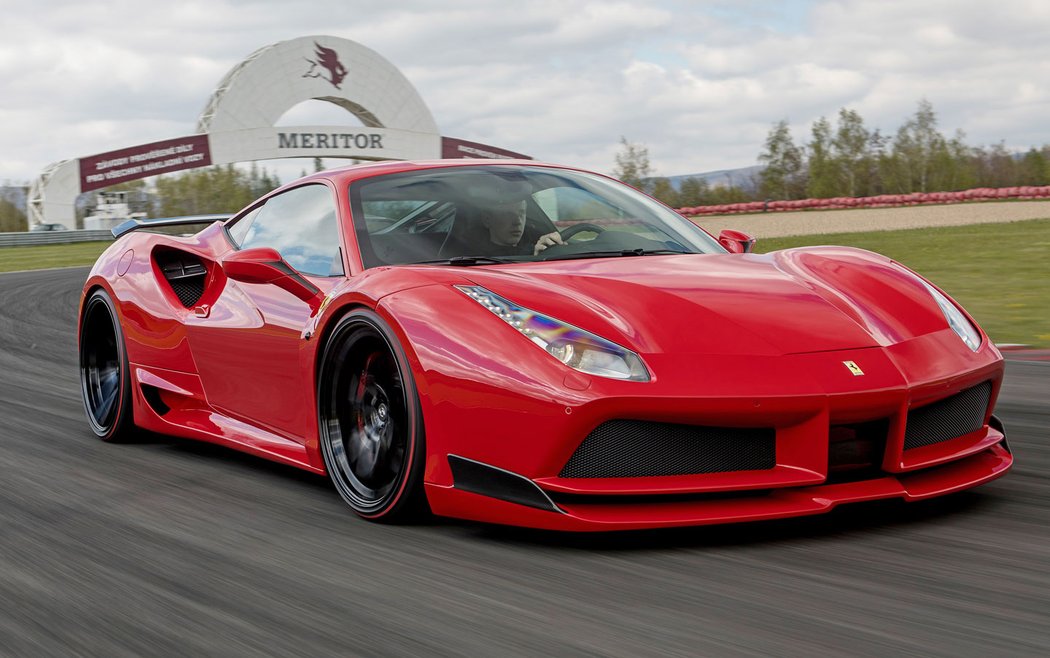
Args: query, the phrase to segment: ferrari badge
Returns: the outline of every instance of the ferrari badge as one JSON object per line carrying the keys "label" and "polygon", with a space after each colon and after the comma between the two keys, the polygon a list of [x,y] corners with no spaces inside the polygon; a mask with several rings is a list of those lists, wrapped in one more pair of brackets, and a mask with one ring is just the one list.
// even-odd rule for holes
{"label": "ferrari badge", "polygon": [[862,376],[865,374],[860,367],[853,361],[843,361],[843,363],[851,373],[855,376]]}

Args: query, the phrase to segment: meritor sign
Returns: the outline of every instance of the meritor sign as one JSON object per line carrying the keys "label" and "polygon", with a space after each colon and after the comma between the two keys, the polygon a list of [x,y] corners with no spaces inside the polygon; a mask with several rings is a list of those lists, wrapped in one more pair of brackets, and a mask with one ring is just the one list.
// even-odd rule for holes
{"label": "meritor sign", "polygon": [[[379,54],[356,42],[329,36],[310,36],[279,42],[260,49],[232,68],[218,85],[198,119],[195,134],[59,162],[49,166],[33,184],[28,198],[32,223],[60,223],[72,228],[75,223],[75,198],[79,194],[124,182],[209,165],[294,157],[316,157],[367,160],[405,160],[451,158],[529,158],[522,154],[485,144],[441,136],[428,108],[403,74]],[[341,107],[360,122],[360,126],[274,126],[292,107],[311,99],[329,102]]]}

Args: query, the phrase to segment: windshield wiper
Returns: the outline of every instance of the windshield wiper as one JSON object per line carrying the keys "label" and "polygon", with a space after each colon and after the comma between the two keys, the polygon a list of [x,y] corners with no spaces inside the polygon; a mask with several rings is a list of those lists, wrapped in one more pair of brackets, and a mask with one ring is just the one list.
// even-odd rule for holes
{"label": "windshield wiper", "polygon": [[632,256],[665,255],[670,254],[684,254],[692,252],[677,250],[662,249],[648,250],[639,248],[637,249],[611,250],[605,251],[592,251],[569,254],[558,255],[542,259],[547,261],[574,259],[593,258],[602,258]]}
{"label": "windshield wiper", "polygon": [[485,264],[497,264],[515,262],[507,259],[483,256],[457,256],[446,259],[440,259],[416,262],[412,264],[445,264],[455,266],[471,266]]}

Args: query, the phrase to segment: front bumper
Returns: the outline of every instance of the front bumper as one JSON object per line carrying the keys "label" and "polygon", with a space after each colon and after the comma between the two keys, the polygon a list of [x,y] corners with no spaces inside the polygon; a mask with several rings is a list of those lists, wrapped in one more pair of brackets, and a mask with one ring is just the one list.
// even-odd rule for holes
{"label": "front bumper", "polygon": [[[619,502],[611,496],[600,502],[561,502],[555,494],[556,511],[547,511],[449,487],[427,484],[427,495],[434,513],[447,516],[562,531],[610,531],[676,527],[777,519],[824,513],[841,504],[897,498],[912,502],[957,492],[991,481],[1005,474],[1012,467],[1013,457],[1000,443],[957,461],[918,471],[852,482],[762,490],[733,497],[720,494],[710,499],[699,493],[689,500],[687,496],[672,496],[663,502],[660,496],[647,497],[644,501]],[[1004,437],[997,430],[989,429],[989,434],[1001,442]]]}
{"label": "front bumper", "polygon": [[[616,381],[570,371],[539,348],[510,349],[501,333],[481,332],[450,336],[404,296],[384,301],[412,337],[410,357],[426,426],[427,458],[423,483],[435,514],[487,522],[566,530],[609,530],[682,526],[787,517],[824,512],[841,503],[892,498],[916,500],[973,487],[1004,474],[1012,462],[1001,433],[988,423],[1003,377],[1003,358],[987,343],[972,353],[949,328],[892,345],[796,354],[684,353],[641,353],[654,379],[645,383]],[[761,428],[776,432],[773,465],[730,471],[622,477],[573,477],[563,469],[586,437],[605,422],[622,419],[655,423],[737,429]],[[909,448],[905,445],[909,413],[975,387],[987,388],[987,407],[967,432]],[[831,460],[835,431],[875,421],[886,425],[879,460],[866,475],[843,481]],[[456,457],[503,474],[461,486],[450,464]],[[515,493],[510,498],[493,495],[501,477]]]}

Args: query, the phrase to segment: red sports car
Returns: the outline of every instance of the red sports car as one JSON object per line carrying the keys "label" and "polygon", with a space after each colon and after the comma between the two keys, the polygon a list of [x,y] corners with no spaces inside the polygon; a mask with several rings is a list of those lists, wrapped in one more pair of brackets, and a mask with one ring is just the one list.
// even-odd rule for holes
{"label": "red sports car", "polygon": [[392,520],[423,512],[489,522],[565,530],[637,529],[775,518],[826,512],[840,503],[895,498],[914,501],[966,489],[1003,475],[1013,463],[1002,425],[992,412],[1005,370],[1001,355],[967,314],[934,285],[890,258],[850,247],[813,247],[755,255],[748,235],[726,231],[717,239],[646,195],[605,176],[532,161],[459,161],[375,163],[319,173],[291,183],[188,238],[142,230],[200,220],[129,221],[95,265],[84,286],[79,318],[79,347],[83,395],[90,427],[103,440],[120,440],[139,428],[213,442],[329,476],[354,513],[369,519]]}

